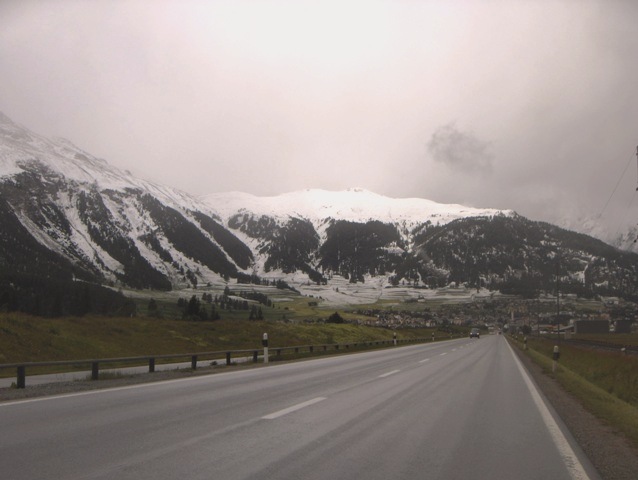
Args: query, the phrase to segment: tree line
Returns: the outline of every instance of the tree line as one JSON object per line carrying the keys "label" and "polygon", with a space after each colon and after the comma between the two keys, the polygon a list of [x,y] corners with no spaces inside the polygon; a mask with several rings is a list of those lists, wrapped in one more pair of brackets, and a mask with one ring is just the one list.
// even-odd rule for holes
{"label": "tree line", "polygon": [[[177,302],[178,307],[182,313],[182,319],[197,321],[213,321],[221,319],[221,312],[243,311],[248,312],[247,320],[262,320],[265,318],[261,305],[272,308],[274,304],[268,296],[260,292],[240,290],[236,292],[232,290],[227,286],[222,294],[214,296],[210,293],[203,292],[200,297],[193,295],[188,299],[180,297]],[[157,316],[159,311],[156,300],[152,299],[149,301],[148,312],[150,316]]]}

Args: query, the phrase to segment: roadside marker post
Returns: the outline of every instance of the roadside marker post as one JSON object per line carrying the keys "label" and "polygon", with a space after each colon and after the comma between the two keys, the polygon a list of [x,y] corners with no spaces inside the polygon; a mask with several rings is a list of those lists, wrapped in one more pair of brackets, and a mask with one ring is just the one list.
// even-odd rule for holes
{"label": "roadside marker post", "polygon": [[269,361],[268,352],[268,334],[264,332],[262,339],[262,345],[264,348],[264,362],[266,365]]}
{"label": "roadside marker post", "polygon": [[553,360],[552,371],[554,372],[556,371],[557,363],[560,357],[560,353],[558,345],[555,345],[553,349]]}

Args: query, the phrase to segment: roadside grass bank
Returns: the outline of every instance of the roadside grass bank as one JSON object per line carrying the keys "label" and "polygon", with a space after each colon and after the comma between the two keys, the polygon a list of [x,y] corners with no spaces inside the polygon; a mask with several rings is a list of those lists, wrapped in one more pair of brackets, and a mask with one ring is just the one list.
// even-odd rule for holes
{"label": "roadside grass bank", "polygon": [[604,345],[606,344],[615,346],[619,345],[630,346],[638,346],[638,334],[633,333],[629,334],[578,334],[575,339],[596,342]]}
{"label": "roadside grass bank", "polygon": [[[391,340],[395,332],[399,340],[430,338],[434,332],[436,339],[450,338],[448,334],[431,329],[405,329],[391,330],[386,328],[339,324],[287,323],[276,321],[223,320],[211,322],[200,322],[139,317],[128,318],[89,316],[50,319],[11,313],[0,314],[0,363],[12,363],[46,361],[64,361],[97,359],[249,349],[261,349],[262,333],[268,333],[271,351],[276,348],[303,345],[348,344]],[[29,374],[69,371],[69,367],[46,367],[46,370],[33,368]],[[1,369],[0,376],[9,377],[16,373],[10,369]]]}
{"label": "roadside grass bank", "polygon": [[638,449],[638,357],[564,344],[559,344],[560,356],[556,370],[552,371],[553,362],[552,355],[555,342],[548,339],[528,338],[526,351],[521,338],[509,337],[510,342],[527,355],[542,368],[543,373],[555,379],[566,391],[577,399],[588,411],[628,439],[634,447]]}

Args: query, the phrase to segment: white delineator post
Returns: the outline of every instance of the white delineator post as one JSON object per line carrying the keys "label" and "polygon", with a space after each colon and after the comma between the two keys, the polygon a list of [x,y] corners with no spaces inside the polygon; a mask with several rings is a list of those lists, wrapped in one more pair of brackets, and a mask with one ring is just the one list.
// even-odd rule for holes
{"label": "white delineator post", "polygon": [[556,371],[557,363],[560,357],[560,351],[558,345],[555,345],[553,349],[553,358],[552,371],[554,372]]}
{"label": "white delineator post", "polygon": [[262,344],[264,348],[264,363],[266,363],[267,364],[269,360],[268,357],[268,334],[266,333],[264,333],[262,339]]}

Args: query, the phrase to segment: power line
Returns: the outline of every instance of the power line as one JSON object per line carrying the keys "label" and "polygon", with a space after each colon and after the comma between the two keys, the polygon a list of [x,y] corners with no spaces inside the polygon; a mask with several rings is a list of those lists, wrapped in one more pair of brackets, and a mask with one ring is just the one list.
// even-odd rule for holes
{"label": "power line", "polygon": [[[636,189],[629,204],[628,204],[624,214],[616,230],[616,237],[620,233],[621,229],[625,223],[625,222],[633,204],[635,200],[638,195],[638,189]],[[633,242],[636,243],[636,241]]]}
{"label": "power line", "polygon": [[629,160],[624,170],[614,188],[611,194],[601,212],[598,217],[602,217],[603,214],[610,202],[617,189],[625,175],[633,159],[633,155],[632,155]]}

